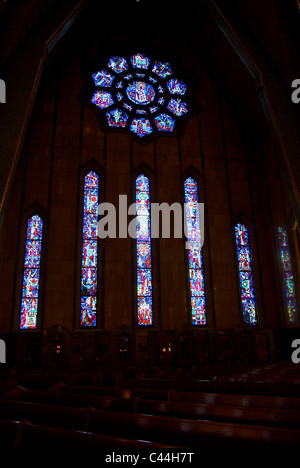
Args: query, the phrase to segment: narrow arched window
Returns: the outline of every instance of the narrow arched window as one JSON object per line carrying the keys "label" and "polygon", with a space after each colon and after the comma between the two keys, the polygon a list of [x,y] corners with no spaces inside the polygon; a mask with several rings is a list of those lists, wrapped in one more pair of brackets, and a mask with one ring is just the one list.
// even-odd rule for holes
{"label": "narrow arched window", "polygon": [[97,272],[98,257],[97,220],[99,199],[99,176],[92,170],[85,175],[84,184],[83,217],[82,243],[81,262],[81,292],[80,315],[80,327],[96,327],[97,303],[97,297],[98,271]]}
{"label": "narrow arched window", "polygon": [[282,226],[278,228],[278,233],[280,253],[281,263],[283,276],[283,280],[284,292],[286,304],[288,320],[289,324],[296,324],[298,317],[298,309],[294,277],[291,259],[289,245],[288,236],[286,228]]}
{"label": "narrow arched window", "polygon": [[141,173],[136,179],[136,243],[137,265],[137,304],[138,326],[148,326],[153,324],[153,309],[152,286],[152,266],[151,231],[151,219],[150,196],[150,183],[148,177]]}
{"label": "narrow arched window", "polygon": [[41,254],[43,227],[43,221],[41,217],[35,214],[27,220],[26,237],[23,272],[22,291],[20,319],[20,329],[36,329],[37,326],[39,295],[40,277]]}
{"label": "narrow arched window", "polygon": [[205,281],[204,274],[203,255],[202,248],[203,240],[201,236],[200,215],[198,197],[198,185],[196,180],[189,176],[184,183],[185,210],[186,232],[186,236],[187,240],[186,247],[188,251],[188,266],[190,301],[192,324],[195,325],[206,325],[207,321],[206,306]]}
{"label": "narrow arched window", "polygon": [[235,236],[237,255],[238,266],[239,274],[240,294],[242,309],[243,321],[250,325],[256,325],[257,323],[256,299],[252,265],[252,256],[251,252],[249,231],[246,225],[242,223],[237,223],[235,226]]}

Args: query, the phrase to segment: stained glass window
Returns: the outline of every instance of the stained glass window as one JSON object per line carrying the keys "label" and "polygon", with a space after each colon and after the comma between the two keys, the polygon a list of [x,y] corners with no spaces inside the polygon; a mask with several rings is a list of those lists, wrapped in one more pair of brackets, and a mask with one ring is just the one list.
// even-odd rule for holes
{"label": "stained glass window", "polygon": [[38,303],[39,295],[40,273],[41,251],[42,242],[43,220],[36,214],[28,219],[27,224],[25,250],[23,277],[22,288],[21,311],[20,316],[20,329],[37,329],[37,324]]}
{"label": "stained glass window", "polygon": [[89,99],[98,109],[104,125],[113,130],[117,128],[127,129],[142,140],[149,135],[160,134],[173,132],[181,122],[183,118],[190,110],[187,101],[189,93],[185,82],[176,77],[170,63],[162,61],[154,61],[143,53],[139,52],[128,57],[113,56],[97,70],[91,73],[93,86]]}
{"label": "stained glass window", "polygon": [[250,244],[249,230],[243,223],[237,223],[235,227],[235,236],[237,253],[238,267],[239,273],[240,293],[242,306],[243,320],[250,325],[257,325],[256,297],[252,267],[252,258]]}
{"label": "stained glass window", "polygon": [[206,325],[207,321],[206,310],[206,305],[205,284],[203,258],[201,236],[200,216],[198,204],[198,185],[196,180],[190,177],[184,181],[185,205],[186,229],[186,235],[188,243],[188,257],[190,294],[192,323],[194,325]]}
{"label": "stained glass window", "polygon": [[98,251],[97,227],[99,196],[99,176],[92,170],[86,174],[84,182],[83,219],[82,242],[81,273],[81,293],[80,316],[80,327],[96,327],[97,296],[97,289],[98,279],[97,277]]}
{"label": "stained glass window", "polygon": [[138,323],[139,326],[148,326],[153,324],[152,284],[152,266],[151,243],[150,209],[150,185],[149,180],[143,173],[136,178],[136,219],[137,223],[136,228],[137,271],[137,301]]}
{"label": "stained glass window", "polygon": [[287,231],[285,227],[278,227],[278,234],[280,253],[281,262],[283,274],[284,287],[284,291],[286,302],[288,316],[288,320],[290,324],[296,324],[298,317],[298,307],[295,286],[293,271],[290,253]]}

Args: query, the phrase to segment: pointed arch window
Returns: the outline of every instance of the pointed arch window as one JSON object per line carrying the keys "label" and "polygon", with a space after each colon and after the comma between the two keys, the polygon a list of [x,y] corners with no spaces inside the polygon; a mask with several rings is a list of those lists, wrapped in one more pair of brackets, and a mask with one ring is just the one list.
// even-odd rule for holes
{"label": "pointed arch window", "polygon": [[43,220],[39,215],[35,214],[27,219],[25,250],[23,270],[22,292],[20,318],[20,329],[36,329],[37,326],[39,295],[40,277],[41,255],[43,228]]}
{"label": "pointed arch window", "polygon": [[278,233],[280,253],[281,262],[283,274],[284,292],[287,310],[288,318],[288,322],[291,324],[296,324],[298,317],[298,307],[296,294],[295,283],[292,265],[287,231],[285,227],[282,226],[278,228]]}
{"label": "pointed arch window", "polygon": [[81,290],[80,313],[80,327],[96,327],[97,306],[98,264],[98,248],[97,227],[99,196],[99,185],[100,183],[99,176],[92,170],[85,175],[84,184],[83,217],[82,242],[81,261]]}
{"label": "pointed arch window", "polygon": [[153,325],[153,308],[152,285],[152,262],[151,229],[150,186],[149,178],[142,174],[140,174],[136,179],[135,190],[136,188],[136,242],[137,268],[137,304],[138,326],[149,326]]}
{"label": "pointed arch window", "polygon": [[196,180],[189,176],[184,183],[185,212],[186,222],[186,234],[188,245],[188,262],[189,280],[190,300],[192,324],[195,325],[207,325],[205,283],[202,246],[200,219],[198,200],[198,184]]}
{"label": "pointed arch window", "polygon": [[256,325],[257,323],[256,299],[252,263],[252,255],[250,245],[250,240],[249,231],[246,225],[242,223],[237,223],[235,226],[235,237],[239,275],[240,293],[243,318],[244,322],[250,325]]}

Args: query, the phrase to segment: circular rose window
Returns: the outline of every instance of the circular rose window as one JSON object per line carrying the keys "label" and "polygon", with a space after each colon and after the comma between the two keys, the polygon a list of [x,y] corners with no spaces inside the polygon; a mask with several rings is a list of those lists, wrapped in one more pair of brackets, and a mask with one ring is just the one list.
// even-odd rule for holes
{"label": "circular rose window", "polygon": [[98,69],[90,73],[90,79],[93,87],[89,95],[89,100],[99,111],[105,124],[110,128],[128,129],[141,139],[151,134],[167,132],[173,132],[179,121],[191,111],[187,102],[187,83],[175,75],[169,62],[153,60],[141,53],[137,53],[129,57],[112,56]]}

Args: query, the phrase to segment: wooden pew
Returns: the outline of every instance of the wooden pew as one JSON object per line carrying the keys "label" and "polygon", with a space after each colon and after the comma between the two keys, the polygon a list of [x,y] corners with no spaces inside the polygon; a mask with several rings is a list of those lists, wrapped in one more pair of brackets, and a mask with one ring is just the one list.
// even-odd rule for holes
{"label": "wooden pew", "polygon": [[[34,446],[40,449],[45,448],[53,449],[54,448],[105,448],[145,449],[150,450],[170,448],[169,446],[159,443],[153,443],[148,441],[134,440],[100,434],[94,434],[86,432],[34,424],[27,420],[13,421],[0,420],[0,424],[1,446],[7,449],[12,448],[29,448]],[[171,448],[177,448],[172,445]]]}
{"label": "wooden pew", "polygon": [[174,392],[173,398],[169,400],[147,400],[135,397],[126,399],[114,397],[104,397],[96,395],[38,392],[23,390],[20,396],[20,400],[30,402],[78,408],[86,408],[90,406],[98,409],[131,413],[141,413],[163,415],[196,419],[205,419],[246,423],[253,423],[277,426],[296,427],[300,418],[300,399],[279,398],[262,396],[246,396],[211,394],[198,394],[196,399],[194,394],[179,393]]}
{"label": "wooden pew", "polygon": [[50,405],[34,404],[27,402],[3,401],[0,409],[3,418],[12,419],[16,417],[29,420],[36,425],[48,426],[49,431],[53,435],[49,428],[90,432],[124,439],[148,441],[164,445],[166,447],[198,447],[200,442],[207,444],[212,448],[238,445],[238,446],[250,449],[269,448],[283,448],[295,446],[300,443],[300,430],[275,427],[260,426],[256,424],[242,424],[237,422],[223,421],[195,420],[184,418],[107,411],[97,410],[92,408],[84,409]]}
{"label": "wooden pew", "polygon": [[[124,413],[133,413],[203,420],[218,421],[245,424],[251,424],[281,427],[300,428],[300,411],[269,408],[260,408],[241,406],[178,402],[170,401],[144,400],[137,398],[126,400],[116,398],[96,397],[83,395],[83,399],[78,395],[70,395],[68,399],[65,394],[55,394],[44,392],[34,392],[28,391],[21,402],[0,401],[0,413],[3,419],[6,413],[11,420],[19,417],[32,419],[35,411],[41,419],[33,421],[40,424],[47,416],[47,424],[53,424],[49,420],[48,412],[53,421],[56,421],[57,413],[61,414],[60,406],[64,406],[64,413],[69,419],[70,425],[74,419],[76,426],[81,417],[81,427],[83,427],[86,415],[86,408],[92,407],[98,410],[118,411]],[[38,394],[40,406],[37,402],[36,394]],[[27,401],[36,403],[28,406]],[[74,428],[72,425],[67,427]]]}
{"label": "wooden pew", "polygon": [[214,421],[219,421],[244,424],[252,424],[279,427],[300,428],[300,410],[289,410],[269,408],[260,408],[241,406],[218,405],[212,404],[193,403],[141,400],[137,398],[136,408],[136,412],[140,414],[148,414],[189,419],[207,420]]}
{"label": "wooden pew", "polygon": [[210,393],[186,392],[178,392],[174,391],[169,393],[169,400],[180,402],[189,402],[198,403],[219,405],[242,406],[257,408],[272,408],[292,410],[300,410],[300,398],[292,397],[291,398],[285,397],[280,397],[264,395],[248,395],[232,394]]}

